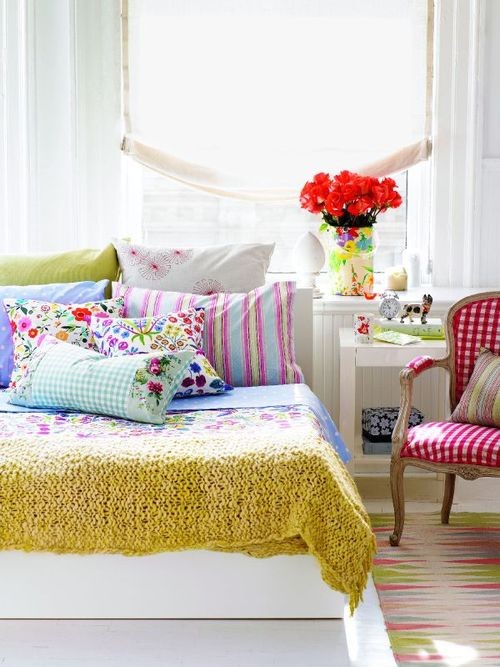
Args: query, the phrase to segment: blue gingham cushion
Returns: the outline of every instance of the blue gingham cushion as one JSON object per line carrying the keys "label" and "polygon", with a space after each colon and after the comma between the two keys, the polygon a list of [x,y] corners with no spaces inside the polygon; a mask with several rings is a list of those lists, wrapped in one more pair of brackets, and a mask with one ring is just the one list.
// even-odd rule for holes
{"label": "blue gingham cushion", "polygon": [[164,422],[166,409],[179,386],[186,368],[192,359],[194,352],[189,350],[172,353],[156,353],[123,356],[108,358],[96,352],[60,341],[52,336],[47,336],[42,343],[20,366],[20,377],[15,387],[11,389],[10,402],[17,405],[103,414],[144,422],[160,424]]}

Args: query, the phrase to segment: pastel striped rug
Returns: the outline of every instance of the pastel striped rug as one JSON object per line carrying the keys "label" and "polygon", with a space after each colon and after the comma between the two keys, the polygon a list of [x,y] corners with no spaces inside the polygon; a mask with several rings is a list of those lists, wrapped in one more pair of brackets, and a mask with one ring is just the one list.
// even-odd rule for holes
{"label": "pastel striped rug", "polygon": [[393,527],[392,515],[372,515],[371,519],[377,538],[379,552],[374,561],[373,575],[391,644],[398,665],[405,666],[428,664],[436,666],[500,666],[500,514],[484,513],[452,513],[449,526],[441,525],[439,514],[408,514],[400,547],[389,547],[388,539]]}

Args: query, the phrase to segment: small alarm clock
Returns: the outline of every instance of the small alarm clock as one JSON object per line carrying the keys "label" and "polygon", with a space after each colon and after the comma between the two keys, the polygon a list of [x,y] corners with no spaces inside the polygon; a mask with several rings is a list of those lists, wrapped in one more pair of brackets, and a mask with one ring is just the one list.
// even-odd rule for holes
{"label": "small alarm clock", "polygon": [[381,299],[379,305],[379,312],[381,316],[385,318],[390,320],[399,316],[401,306],[398,295],[394,290],[385,290],[381,296]]}

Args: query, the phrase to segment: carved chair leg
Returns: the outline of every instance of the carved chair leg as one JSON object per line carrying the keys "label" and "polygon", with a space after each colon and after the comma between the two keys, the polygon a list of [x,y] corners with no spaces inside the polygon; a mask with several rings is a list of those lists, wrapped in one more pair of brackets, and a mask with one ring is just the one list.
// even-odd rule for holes
{"label": "carved chair leg", "polygon": [[445,486],[443,499],[441,513],[441,524],[448,524],[451,509],[454,495],[456,475],[451,473],[446,473],[445,478]]}
{"label": "carved chair leg", "polygon": [[405,517],[404,492],[404,483],[403,479],[404,473],[404,464],[399,457],[391,460],[390,476],[391,488],[395,520],[394,531],[390,538],[390,542],[391,546],[398,546],[402,535]]}

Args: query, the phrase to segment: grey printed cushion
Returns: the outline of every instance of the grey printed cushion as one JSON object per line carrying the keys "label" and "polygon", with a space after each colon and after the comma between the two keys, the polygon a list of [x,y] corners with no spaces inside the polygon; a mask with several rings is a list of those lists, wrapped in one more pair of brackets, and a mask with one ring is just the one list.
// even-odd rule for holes
{"label": "grey printed cushion", "polygon": [[120,356],[108,358],[94,351],[63,342],[49,335],[32,354],[21,362],[19,379],[10,392],[10,402],[17,405],[41,408],[68,410],[109,415],[137,421],[158,424],[164,423],[166,408],[174,395],[194,354],[193,350],[175,352]]}
{"label": "grey printed cushion", "polygon": [[[391,440],[391,436],[399,414],[399,407],[381,407],[379,408],[366,408],[362,410],[362,430],[363,436],[373,442],[383,442]],[[423,413],[416,408],[412,408],[409,420],[409,427],[418,425],[423,422],[424,417]]]}

